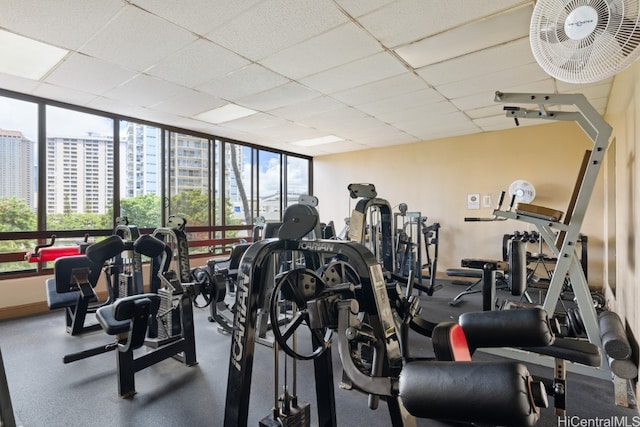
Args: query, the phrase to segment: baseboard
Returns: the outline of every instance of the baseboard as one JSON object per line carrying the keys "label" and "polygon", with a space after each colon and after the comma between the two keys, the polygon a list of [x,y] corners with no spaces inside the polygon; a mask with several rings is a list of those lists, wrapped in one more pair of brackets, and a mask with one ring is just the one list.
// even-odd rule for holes
{"label": "baseboard", "polygon": [[46,301],[41,301],[43,302],[39,302],[7,307],[0,308],[0,320],[5,320],[18,318],[31,316],[44,313],[49,311]]}
{"label": "baseboard", "polygon": [[[0,308],[0,320],[5,320],[14,319],[36,315],[46,313],[50,311],[47,305],[46,301],[37,302],[14,306],[4,307]],[[105,301],[107,297],[107,291],[102,292],[96,292],[100,301]]]}

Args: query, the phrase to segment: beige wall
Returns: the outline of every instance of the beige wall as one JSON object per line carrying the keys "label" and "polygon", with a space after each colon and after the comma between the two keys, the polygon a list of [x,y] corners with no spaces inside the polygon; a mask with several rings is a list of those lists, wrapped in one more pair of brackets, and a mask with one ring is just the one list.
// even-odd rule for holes
{"label": "beige wall", "polygon": [[[347,184],[354,182],[369,182],[375,184],[379,197],[387,199],[393,207],[402,202],[407,203],[410,210],[417,210],[429,217],[429,222],[441,223],[439,272],[451,267],[460,267],[460,259],[469,257],[495,259],[501,259],[502,234],[519,230],[535,230],[531,225],[511,220],[500,222],[465,222],[464,218],[470,216],[490,216],[493,209],[467,210],[467,194],[492,195],[495,206],[500,191],[507,190],[511,182],[517,179],[525,179],[534,184],[537,194],[534,204],[565,211],[575,182],[584,151],[593,145],[576,123],[552,123],[533,126],[524,126],[508,130],[342,154],[314,158],[314,193],[319,199],[319,210],[322,222],[334,221],[339,229],[350,212]],[[589,236],[589,269],[590,287],[602,287],[603,267],[603,184],[602,170],[581,232]],[[528,249],[538,252],[537,245]]]}
{"label": "beige wall", "polygon": [[614,128],[614,135],[616,139],[616,160],[615,169],[616,187],[615,258],[616,290],[615,299],[612,303],[613,307],[627,322],[637,340],[640,336],[640,316],[637,311],[640,306],[640,287],[637,273],[640,253],[639,249],[640,241],[636,236],[636,231],[640,229],[640,218],[638,218],[638,202],[640,198],[640,190],[638,169],[640,164],[637,159],[640,143],[640,63],[636,62],[633,66],[616,76],[605,117]]}

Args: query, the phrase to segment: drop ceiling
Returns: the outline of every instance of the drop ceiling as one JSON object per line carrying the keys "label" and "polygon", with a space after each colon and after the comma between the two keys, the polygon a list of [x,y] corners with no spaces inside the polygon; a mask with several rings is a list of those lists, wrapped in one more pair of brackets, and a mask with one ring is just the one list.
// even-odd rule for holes
{"label": "drop ceiling", "polygon": [[[583,93],[603,115],[613,79],[590,85],[573,85],[554,80],[536,64],[529,46],[529,23],[535,1],[497,0],[238,0],[84,0],[3,0],[0,10],[0,29],[69,51],[57,64],[39,79],[0,73],[0,88],[297,153],[315,156],[512,128],[514,124],[492,100],[495,90],[512,92]],[[211,124],[215,113],[229,110],[250,115]],[[338,141],[309,147],[308,140]],[[539,124],[536,120],[520,122],[522,126]]]}

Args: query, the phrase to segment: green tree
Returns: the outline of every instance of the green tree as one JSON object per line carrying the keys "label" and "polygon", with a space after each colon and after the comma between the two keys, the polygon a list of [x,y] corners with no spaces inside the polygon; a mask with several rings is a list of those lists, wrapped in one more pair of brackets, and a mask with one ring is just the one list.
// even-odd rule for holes
{"label": "green tree", "polygon": [[127,217],[130,224],[134,225],[140,228],[152,228],[161,226],[161,197],[155,194],[147,194],[125,199],[121,199],[120,203],[121,211],[121,215]]}
{"label": "green tree", "polygon": [[66,214],[47,214],[47,230],[87,230],[90,234],[90,230],[95,229],[99,229],[112,228],[110,214],[80,213],[70,213]]}
{"label": "green tree", "polygon": [[192,189],[181,192],[171,197],[171,214],[179,215],[187,219],[187,225],[204,226],[209,225],[209,217],[211,209],[209,202],[208,195],[196,189]]}
{"label": "green tree", "polygon": [[37,218],[35,213],[30,208],[25,201],[14,197],[9,198],[5,197],[0,197],[0,232],[23,231],[32,231],[37,229]]}
{"label": "green tree", "polygon": [[[25,201],[14,197],[9,198],[5,197],[0,197],[0,232],[33,231],[37,229],[37,221],[36,214],[33,212]],[[0,253],[26,252],[32,250],[35,246],[35,240],[2,240],[0,243]],[[28,264],[23,262],[0,263],[0,272],[21,270],[30,268]]]}

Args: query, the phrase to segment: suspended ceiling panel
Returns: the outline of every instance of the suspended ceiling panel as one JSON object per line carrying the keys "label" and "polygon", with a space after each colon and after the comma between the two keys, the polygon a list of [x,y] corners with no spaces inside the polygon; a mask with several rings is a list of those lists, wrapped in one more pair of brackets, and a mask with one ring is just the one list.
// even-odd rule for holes
{"label": "suspended ceiling panel", "polygon": [[[573,85],[556,81],[544,73],[531,55],[528,32],[534,1],[510,0],[452,0],[437,2],[415,0],[249,0],[234,2],[219,0],[184,0],[176,2],[150,0],[52,1],[30,0],[4,0],[0,17],[0,30],[69,51],[64,58],[38,80],[0,72],[0,88],[216,135],[312,156],[506,129],[515,125],[492,100],[496,90],[525,92],[584,93],[603,114],[613,79],[590,85]],[[213,122],[219,108],[243,112],[243,117]],[[339,142],[307,147],[298,145],[298,141],[328,137]]]}

